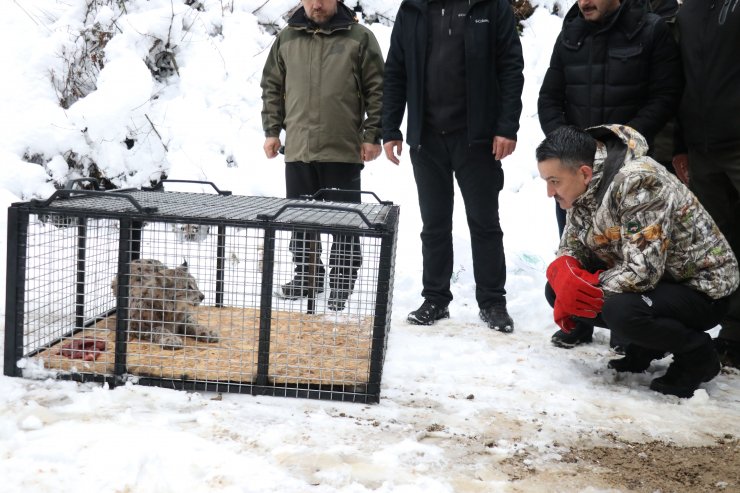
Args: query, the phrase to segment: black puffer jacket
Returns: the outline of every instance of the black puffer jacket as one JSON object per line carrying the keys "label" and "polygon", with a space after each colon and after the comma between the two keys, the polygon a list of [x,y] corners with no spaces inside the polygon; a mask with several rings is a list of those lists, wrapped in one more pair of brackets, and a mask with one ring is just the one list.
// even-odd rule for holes
{"label": "black puffer jacket", "polygon": [[[465,19],[465,54],[467,123],[468,137],[471,144],[490,144],[496,135],[515,139],[519,126],[519,119],[522,109],[521,94],[523,86],[523,64],[522,51],[511,6],[507,0],[472,0]],[[382,131],[384,141],[402,140],[401,125],[405,108],[408,103],[408,122],[407,143],[412,146],[420,145],[424,113],[424,83],[427,42],[427,0],[404,0],[396,16],[386,61],[384,78]]]}
{"label": "black puffer jacket", "polygon": [[657,15],[648,12],[648,6],[641,0],[625,0],[617,11],[611,15],[601,24],[585,21],[576,3],[566,15],[561,32],[555,44],[550,65],[541,88],[538,103],[540,123],[545,135],[563,125],[569,124],[584,128],[607,123],[626,124],[640,132],[650,144],[656,134],[676,112],[683,86],[679,50],[668,27]]}
{"label": "black puffer jacket", "polygon": [[680,119],[684,132],[685,143],[690,147],[703,150],[732,148],[740,145],[740,0],[709,2],[702,0],[685,0],[679,12],[677,22],[687,84],[680,110]]}

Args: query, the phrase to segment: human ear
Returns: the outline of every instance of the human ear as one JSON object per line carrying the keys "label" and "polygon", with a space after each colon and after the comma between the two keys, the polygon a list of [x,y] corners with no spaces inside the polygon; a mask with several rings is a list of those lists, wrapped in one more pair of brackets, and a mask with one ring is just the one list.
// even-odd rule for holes
{"label": "human ear", "polygon": [[583,165],[579,168],[579,172],[583,175],[584,183],[587,184],[592,180],[593,176],[593,168],[589,166],[585,165]]}

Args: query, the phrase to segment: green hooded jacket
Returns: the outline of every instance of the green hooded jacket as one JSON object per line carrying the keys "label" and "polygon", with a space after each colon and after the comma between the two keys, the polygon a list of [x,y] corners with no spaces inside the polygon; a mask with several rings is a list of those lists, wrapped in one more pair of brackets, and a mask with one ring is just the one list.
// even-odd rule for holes
{"label": "green hooded jacket", "polygon": [[384,60],[378,42],[370,30],[359,24],[350,9],[339,1],[337,12],[327,25],[318,26],[307,18],[303,7],[299,8],[276,38],[265,65],[261,82],[263,103],[262,120],[265,137],[279,137],[281,129],[285,129],[285,161],[361,163],[361,143],[379,144],[381,136],[381,109]]}

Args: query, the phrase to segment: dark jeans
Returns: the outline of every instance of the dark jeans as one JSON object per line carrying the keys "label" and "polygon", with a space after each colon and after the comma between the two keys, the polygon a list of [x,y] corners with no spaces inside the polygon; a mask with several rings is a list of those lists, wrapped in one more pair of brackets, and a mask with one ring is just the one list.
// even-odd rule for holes
{"label": "dark jeans", "polygon": [[[730,244],[736,257],[740,257],[740,146],[731,149],[720,151],[702,152],[690,149],[689,156],[690,178],[689,186],[712,217]],[[740,342],[740,289],[731,296],[730,309],[725,319],[721,321],[722,327],[718,336]]]}
{"label": "dark jeans", "polygon": [[474,275],[476,286],[476,300],[481,308],[505,301],[505,288],[506,274],[502,232],[499,221],[498,206],[498,195],[503,186],[504,178],[501,163],[493,158],[491,145],[468,145],[466,129],[449,134],[439,134],[429,131],[423,133],[420,147],[411,149],[410,153],[418,194],[418,198],[423,225],[421,235],[423,263],[423,297],[433,303],[444,306],[448,305],[452,299],[450,284],[453,267],[453,249],[452,222],[454,202],[454,174],[463,198],[470,233]]}
{"label": "dark jeans", "polygon": [[[601,313],[594,319],[574,317],[577,321],[599,327],[607,328],[623,343],[627,345],[633,344],[654,350],[679,354],[698,348],[708,342],[708,336],[704,332],[715,327],[726,314],[729,303],[728,297],[717,300],[713,300],[704,294],[684,285],[665,282],[660,282],[653,290],[642,293],[624,293],[614,294],[606,298]],[[548,282],[545,291],[546,298],[552,307],[557,297]]]}
{"label": "dark jeans", "polygon": [[[365,165],[358,163],[321,163],[285,162],[286,198],[298,198],[302,195],[311,195],[323,188],[335,188],[356,191],[358,193],[329,192],[320,197],[329,200],[357,203],[361,202],[361,171]],[[358,271],[362,264],[362,253],[359,238],[354,235],[334,234],[329,261],[329,289],[352,291]],[[291,239],[289,248],[293,256],[297,276],[313,275],[323,278],[323,265],[321,259],[322,248],[320,239],[315,232],[294,231]]]}

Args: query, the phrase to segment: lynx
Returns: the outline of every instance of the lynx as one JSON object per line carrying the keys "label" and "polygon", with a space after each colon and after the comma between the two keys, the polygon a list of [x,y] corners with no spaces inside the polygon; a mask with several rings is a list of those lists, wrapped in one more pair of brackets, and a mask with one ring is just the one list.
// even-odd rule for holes
{"label": "lynx", "polygon": [[[206,342],[218,342],[219,336],[217,331],[198,325],[192,312],[193,307],[197,306],[204,298],[194,278],[189,272],[186,262],[175,268],[168,268],[160,261],[153,259],[136,259],[131,262],[129,280],[129,319],[128,330],[131,335],[142,340],[148,340],[161,345],[164,349],[181,349],[184,345],[183,335],[192,336]],[[117,277],[112,282],[113,293],[117,295]]]}

